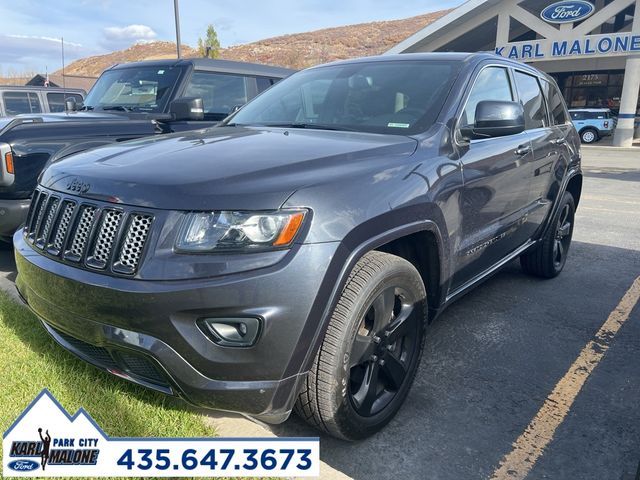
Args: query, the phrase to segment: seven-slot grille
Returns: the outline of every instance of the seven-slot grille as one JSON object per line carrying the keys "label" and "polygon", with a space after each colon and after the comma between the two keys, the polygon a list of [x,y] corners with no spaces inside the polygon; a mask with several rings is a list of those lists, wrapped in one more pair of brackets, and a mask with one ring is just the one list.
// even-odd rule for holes
{"label": "seven-slot grille", "polygon": [[110,270],[119,274],[131,275],[136,272],[140,262],[145,243],[149,235],[153,219],[152,215],[124,210],[82,201],[43,191],[35,190],[24,231],[27,241],[48,254],[68,262],[79,264],[98,270]]}

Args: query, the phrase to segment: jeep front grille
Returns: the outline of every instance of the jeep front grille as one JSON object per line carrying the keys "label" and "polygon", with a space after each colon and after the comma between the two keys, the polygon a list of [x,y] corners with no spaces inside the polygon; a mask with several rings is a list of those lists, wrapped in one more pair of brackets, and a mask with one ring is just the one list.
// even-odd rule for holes
{"label": "jeep front grille", "polygon": [[154,217],[150,214],[131,211],[127,208],[115,207],[110,204],[100,205],[95,202],[87,202],[38,189],[34,194],[24,231],[25,237],[30,244],[46,253],[63,261],[78,264],[96,270],[107,270],[126,275],[133,275],[138,269]]}

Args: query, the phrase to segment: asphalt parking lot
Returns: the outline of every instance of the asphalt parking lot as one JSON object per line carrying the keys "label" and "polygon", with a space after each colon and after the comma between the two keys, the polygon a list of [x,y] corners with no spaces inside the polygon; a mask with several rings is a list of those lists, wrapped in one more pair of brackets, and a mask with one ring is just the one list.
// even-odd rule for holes
{"label": "asphalt parking lot", "polygon": [[[612,149],[585,148],[583,199],[578,209],[571,253],[563,274],[558,279],[543,281],[523,275],[517,263],[510,264],[500,273],[449,308],[430,329],[423,361],[410,396],[397,417],[386,429],[369,440],[352,445],[325,437],[321,439],[321,457],[326,464],[347,476],[359,479],[412,478],[443,479],[510,478],[519,478],[518,471],[497,472],[500,462],[514,451],[514,445],[530,425],[563,377],[575,367],[574,362],[614,311],[640,274],[640,152],[617,151]],[[565,405],[565,413],[552,419],[557,427],[547,432],[546,448],[525,466],[529,479],[636,479],[640,458],[640,305],[633,303],[615,335],[610,335],[608,348],[584,377],[584,384],[572,384],[574,401]],[[270,430],[278,436],[317,435],[294,416],[289,421]],[[13,266],[10,251],[0,251],[0,288],[12,290]],[[217,416],[211,421],[224,423],[229,420]]]}

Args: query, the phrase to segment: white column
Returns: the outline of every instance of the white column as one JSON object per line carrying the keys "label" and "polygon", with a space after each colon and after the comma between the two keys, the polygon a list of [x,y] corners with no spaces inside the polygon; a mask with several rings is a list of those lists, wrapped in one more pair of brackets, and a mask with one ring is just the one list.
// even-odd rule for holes
{"label": "white column", "polygon": [[496,37],[496,47],[500,45],[504,45],[509,42],[510,18],[509,13],[500,13],[498,16],[497,28]]}
{"label": "white column", "polygon": [[[626,61],[624,80],[619,112],[618,122],[614,134],[613,145],[617,147],[629,147],[633,145],[634,131],[634,123],[640,89],[640,56],[629,56]],[[640,34],[640,0],[636,0],[636,3],[632,28],[633,34]]]}

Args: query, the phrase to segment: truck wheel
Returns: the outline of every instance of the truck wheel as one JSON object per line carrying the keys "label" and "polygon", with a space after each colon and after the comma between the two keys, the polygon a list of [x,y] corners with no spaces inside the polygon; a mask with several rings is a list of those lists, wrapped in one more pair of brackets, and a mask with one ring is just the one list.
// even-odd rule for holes
{"label": "truck wheel", "polygon": [[424,333],[427,320],[427,302],[425,288],[420,275],[413,265],[402,258],[382,252],[373,251],[366,254],[353,268],[330,320],[326,334],[303,386],[295,407],[295,412],[313,426],[336,437],[352,441],[367,437],[381,429],[391,420],[405,400],[416,373],[424,345]]}
{"label": "truck wheel", "polygon": [[580,134],[581,140],[583,143],[588,144],[596,142],[599,138],[599,136],[596,130],[589,128],[583,130]]}
{"label": "truck wheel", "polygon": [[566,262],[573,232],[575,209],[575,203],[573,197],[569,192],[565,192],[559,206],[545,235],[537,247],[520,256],[521,266],[526,273],[546,278],[553,278],[561,272]]}

